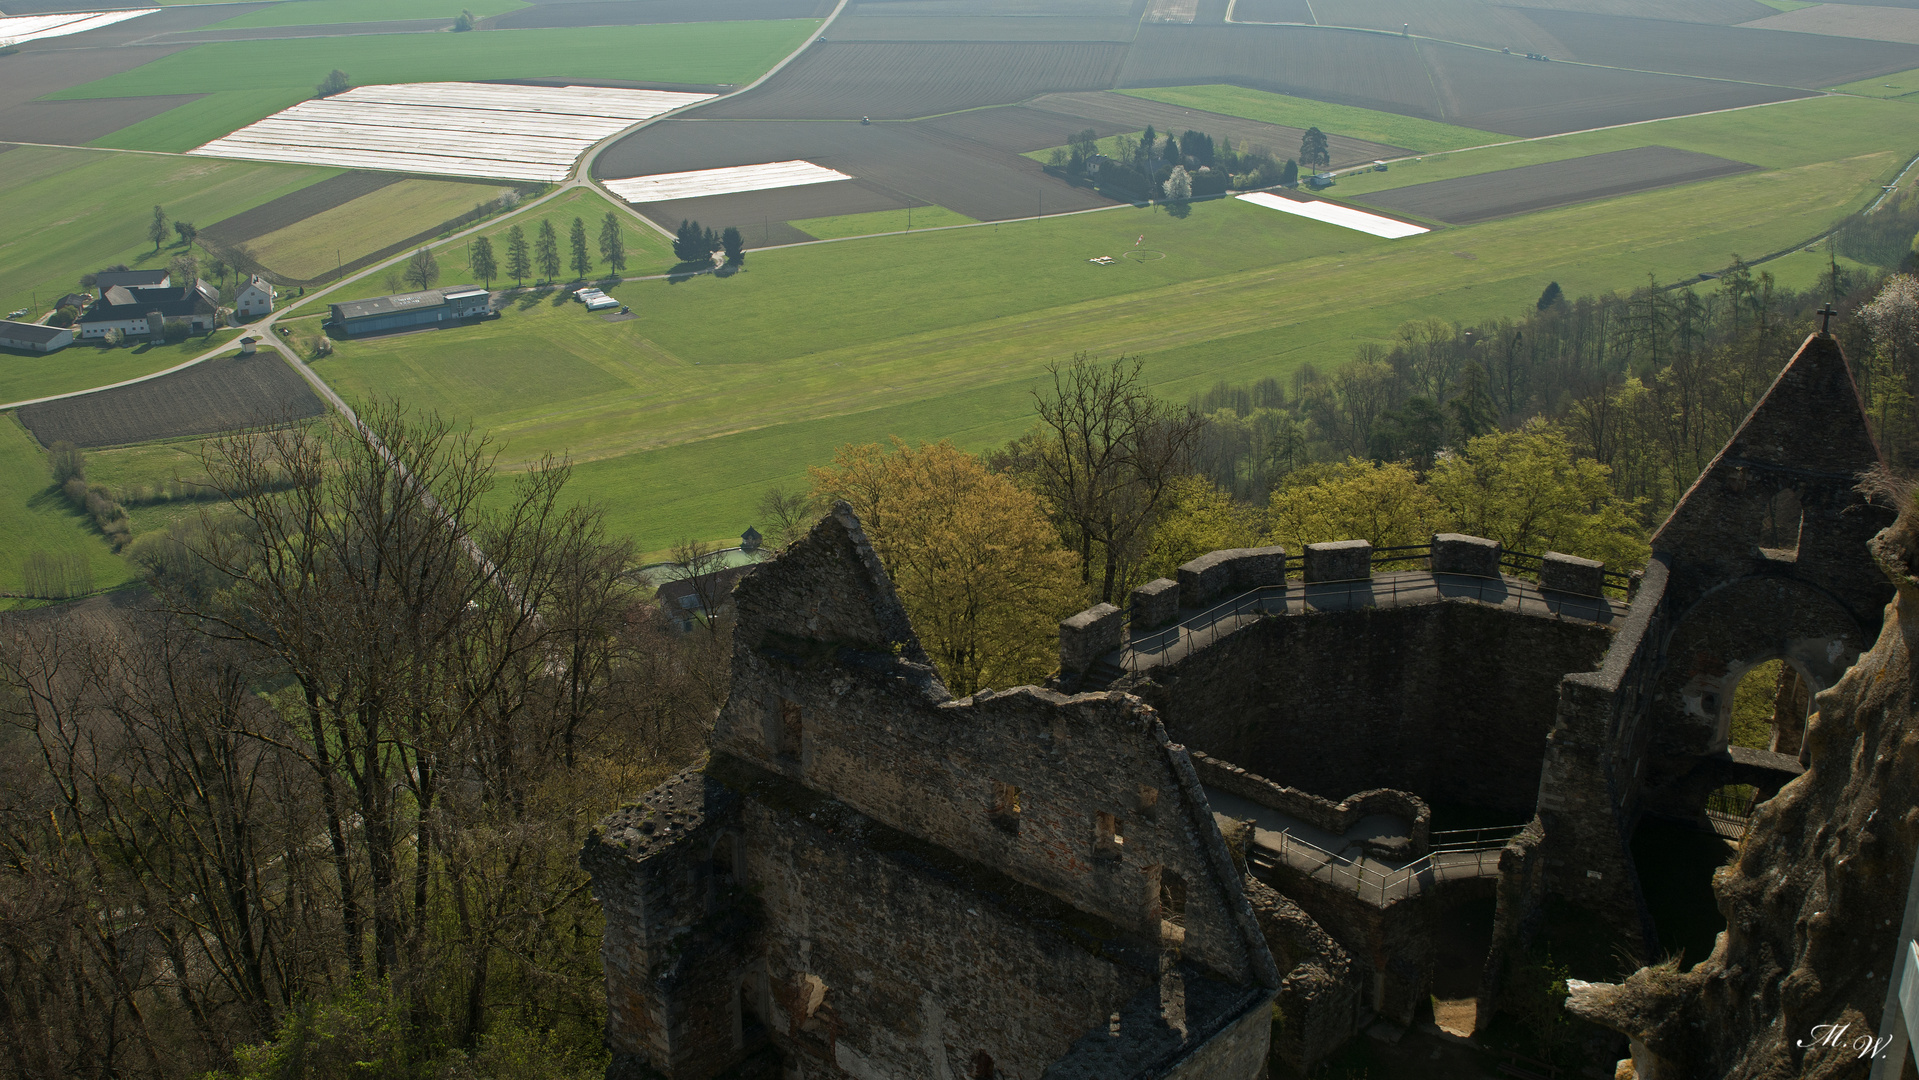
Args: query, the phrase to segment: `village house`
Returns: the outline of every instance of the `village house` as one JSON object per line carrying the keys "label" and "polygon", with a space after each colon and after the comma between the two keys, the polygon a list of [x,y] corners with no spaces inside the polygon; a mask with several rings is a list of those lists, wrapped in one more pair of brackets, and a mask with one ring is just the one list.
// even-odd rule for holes
{"label": "village house", "polygon": [[238,320],[243,322],[264,316],[272,312],[276,296],[273,286],[263,277],[257,274],[251,276],[247,283],[235,295],[233,310]]}

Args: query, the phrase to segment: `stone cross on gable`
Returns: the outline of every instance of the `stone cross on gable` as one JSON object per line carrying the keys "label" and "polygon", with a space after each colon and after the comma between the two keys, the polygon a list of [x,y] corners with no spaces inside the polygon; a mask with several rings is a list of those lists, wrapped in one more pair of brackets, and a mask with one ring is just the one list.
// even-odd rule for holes
{"label": "stone cross on gable", "polygon": [[1822,319],[1820,332],[1821,336],[1830,336],[1829,324],[1832,317],[1837,313],[1829,302],[1825,307],[1815,312]]}

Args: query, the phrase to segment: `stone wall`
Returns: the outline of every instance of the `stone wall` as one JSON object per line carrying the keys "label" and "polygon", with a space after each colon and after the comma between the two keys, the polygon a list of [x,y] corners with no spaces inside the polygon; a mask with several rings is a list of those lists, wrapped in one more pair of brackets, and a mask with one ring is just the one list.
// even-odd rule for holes
{"label": "stone wall", "polygon": [[1176,663],[1151,670],[1131,689],[1156,707],[1172,738],[1282,784],[1336,801],[1356,792],[1385,787],[1415,793],[1429,802],[1457,802],[1511,813],[1515,824],[1531,818],[1537,799],[1541,764],[1563,674],[1595,667],[1613,633],[1601,625],[1514,613],[1467,603],[1444,602],[1403,608],[1308,614],[1261,620]]}
{"label": "stone wall", "polygon": [[1411,858],[1425,855],[1430,843],[1431,811],[1424,801],[1408,793],[1384,788],[1358,793],[1337,802],[1294,788],[1289,788],[1198,751],[1188,751],[1201,783],[1284,813],[1306,823],[1335,834],[1343,834],[1365,816],[1372,814],[1390,814],[1404,819],[1410,824]]}

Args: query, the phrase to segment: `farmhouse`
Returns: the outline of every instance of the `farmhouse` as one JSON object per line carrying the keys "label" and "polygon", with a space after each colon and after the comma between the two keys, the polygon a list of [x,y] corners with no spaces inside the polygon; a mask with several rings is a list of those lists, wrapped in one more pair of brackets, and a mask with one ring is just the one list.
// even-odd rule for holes
{"label": "farmhouse", "polygon": [[99,299],[84,312],[75,325],[82,339],[100,339],[111,329],[134,335],[149,334],[158,335],[164,322],[179,320],[187,323],[194,332],[207,332],[217,327],[218,291],[204,280],[198,280],[193,287],[134,287],[115,285],[103,288]]}
{"label": "farmhouse", "polygon": [[245,286],[237,292],[233,306],[235,314],[242,322],[263,316],[272,312],[276,295],[272,285],[265,278],[254,274]]}
{"label": "farmhouse", "polygon": [[12,321],[0,321],[0,348],[42,353],[50,353],[58,350],[73,342],[73,333],[72,329],[42,324]]}
{"label": "farmhouse", "polygon": [[331,305],[330,323],[343,333],[349,335],[447,323],[462,319],[482,317],[491,313],[490,294],[485,288],[467,285],[450,287],[335,304]]}

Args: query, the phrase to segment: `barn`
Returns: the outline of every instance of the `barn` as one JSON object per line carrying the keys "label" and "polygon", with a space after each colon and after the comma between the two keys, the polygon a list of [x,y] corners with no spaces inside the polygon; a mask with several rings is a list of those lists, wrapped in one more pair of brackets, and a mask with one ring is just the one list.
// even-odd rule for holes
{"label": "barn", "polygon": [[491,313],[490,294],[486,288],[461,285],[334,304],[330,305],[330,322],[335,329],[347,336],[433,326],[470,318],[482,317]]}

